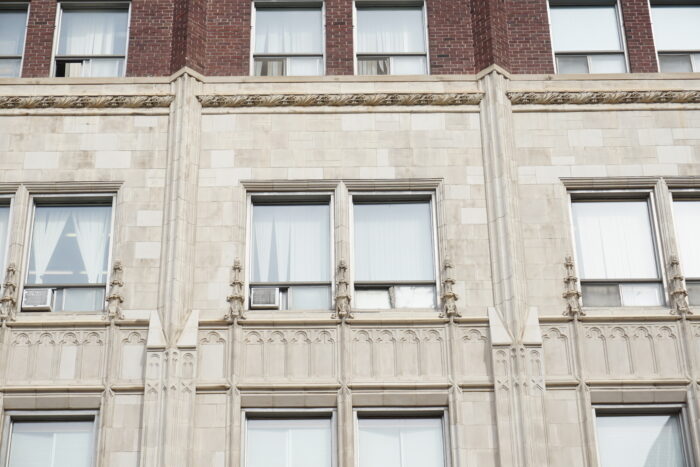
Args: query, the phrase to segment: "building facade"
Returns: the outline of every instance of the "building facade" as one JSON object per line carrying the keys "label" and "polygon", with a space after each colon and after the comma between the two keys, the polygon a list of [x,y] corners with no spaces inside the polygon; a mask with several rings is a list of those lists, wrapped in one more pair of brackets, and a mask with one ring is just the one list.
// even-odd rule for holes
{"label": "building facade", "polygon": [[4,466],[225,467],[238,466],[433,467],[500,466],[694,466],[700,462],[700,248],[700,81],[695,73],[700,65],[700,5],[688,2],[522,0],[497,2],[473,0],[287,2],[139,0],[128,2],[0,2],[0,69],[7,78],[0,78],[0,264],[4,273],[0,306],[0,393],[1,421],[0,462]]}

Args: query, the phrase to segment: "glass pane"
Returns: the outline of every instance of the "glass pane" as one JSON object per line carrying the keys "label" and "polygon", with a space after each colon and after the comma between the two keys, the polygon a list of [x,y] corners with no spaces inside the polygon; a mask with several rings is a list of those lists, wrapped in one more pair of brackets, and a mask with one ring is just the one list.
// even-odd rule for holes
{"label": "glass pane", "polygon": [[616,202],[575,202],[572,206],[576,247],[576,254],[582,279],[637,279],[658,278],[656,258],[647,201],[618,201]]}
{"label": "glass pane", "polygon": [[99,55],[125,55],[126,50],[128,14],[127,10],[63,10],[61,20],[58,55],[94,56]]}
{"label": "glass pane", "polygon": [[624,54],[603,54],[601,55],[590,55],[591,67],[591,73],[626,73],[626,66]]}
{"label": "glass pane", "polygon": [[0,78],[20,77],[21,60],[19,59],[0,59]]}
{"label": "glass pane", "polygon": [[442,420],[438,418],[399,418],[395,419],[373,418],[362,418],[358,420],[359,432],[359,467],[444,467],[444,446],[442,430]]}
{"label": "glass pane", "polygon": [[660,283],[626,283],[620,284],[620,291],[623,306],[662,306],[665,301],[663,298],[663,289]]}
{"label": "glass pane", "polygon": [[254,282],[322,282],[330,280],[330,208],[326,205],[254,205],[252,225],[252,277]]}
{"label": "glass pane", "polygon": [[436,304],[435,287],[431,286],[393,286],[394,296],[394,308],[433,308]]}
{"label": "glass pane", "polygon": [[12,56],[13,55],[21,56],[23,53],[24,41],[27,19],[27,14],[26,10],[4,10],[0,9],[0,55]]}
{"label": "glass pane", "polygon": [[5,257],[8,246],[9,220],[9,216],[10,210],[9,206],[0,205],[0,272],[3,276],[0,280],[4,280],[5,264]]}
{"label": "glass pane", "polygon": [[103,311],[105,302],[105,288],[68,288],[61,290],[62,296],[57,301],[62,305],[58,311]]}
{"label": "glass pane", "polygon": [[256,17],[255,32],[255,53],[276,54],[322,54],[322,21],[321,10],[317,8],[258,8],[255,12]]}
{"label": "glass pane", "polygon": [[686,286],[688,294],[688,298],[690,305],[695,306],[700,306],[700,281],[686,281]]}
{"label": "glass pane", "polygon": [[353,308],[360,309],[390,309],[391,307],[389,288],[356,288],[355,290],[354,303],[352,304]]}
{"label": "glass pane", "polygon": [[693,72],[700,72],[700,53],[694,53],[696,54],[692,54],[693,68]]}
{"label": "glass pane", "polygon": [[323,74],[323,61],[321,57],[290,57],[288,60],[288,65],[287,76],[318,76]]}
{"label": "glass pane", "polygon": [[369,281],[434,280],[434,262],[433,253],[431,211],[429,202],[413,202],[409,203],[354,204],[354,222],[356,281]]}
{"label": "glass pane", "polygon": [[692,72],[691,54],[659,54],[659,63],[661,72]]}
{"label": "glass pane", "polygon": [[285,58],[255,58],[255,76],[283,76],[285,73]]}
{"label": "glass pane", "polygon": [[585,74],[589,73],[588,64],[588,57],[579,55],[556,55],[557,68],[557,72],[561,74]]}
{"label": "glass pane", "polygon": [[605,7],[551,7],[551,22],[553,41],[554,52],[566,52],[621,51],[622,47],[616,10],[615,6]]}
{"label": "glass pane", "polygon": [[689,5],[687,6],[655,6],[651,7],[654,34],[654,38],[657,50],[664,51],[671,51],[700,50],[700,35],[698,32],[698,25],[700,25],[700,5]]}
{"label": "glass pane", "polygon": [[83,76],[94,77],[120,77],[124,75],[124,59],[90,59],[88,62],[87,72]]}
{"label": "glass pane", "polygon": [[324,286],[294,286],[289,288],[290,301],[289,305],[289,309],[294,310],[325,310],[330,309],[330,287]]}
{"label": "glass pane", "polygon": [[30,255],[30,264],[28,275],[28,284],[100,284],[106,281],[111,223],[111,206],[36,206]]}
{"label": "glass pane", "polygon": [[393,75],[410,75],[427,74],[427,66],[426,57],[404,56],[391,57],[391,66],[390,73]]}
{"label": "glass pane", "polygon": [[621,298],[618,284],[584,284],[581,285],[582,293],[583,306],[588,307],[617,307],[621,306]]}
{"label": "glass pane", "polygon": [[331,427],[331,419],[249,419],[247,422],[245,467],[331,467],[332,452]]}
{"label": "glass pane", "polygon": [[686,465],[683,452],[681,430],[678,415],[648,415],[614,416],[605,415],[596,417],[598,447],[601,467],[682,467]]}
{"label": "glass pane", "polygon": [[357,41],[358,53],[376,53],[383,54],[406,53],[426,53],[425,32],[422,7],[394,7],[392,8],[357,8]]}
{"label": "glass pane", "polygon": [[388,56],[383,58],[358,58],[358,75],[387,75],[389,70],[389,60]]}
{"label": "glass pane", "polygon": [[700,201],[674,201],[673,207],[674,220],[682,271],[686,278],[700,278],[700,242],[697,240],[700,239]]}
{"label": "glass pane", "polygon": [[9,467],[88,467],[92,464],[93,448],[93,421],[67,422],[45,422],[14,422],[12,426],[12,434],[9,459]]}

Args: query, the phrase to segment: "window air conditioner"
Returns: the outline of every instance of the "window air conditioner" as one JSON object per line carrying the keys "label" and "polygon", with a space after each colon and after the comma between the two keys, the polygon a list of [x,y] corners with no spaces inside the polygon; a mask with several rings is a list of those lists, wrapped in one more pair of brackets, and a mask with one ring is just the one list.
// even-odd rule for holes
{"label": "window air conditioner", "polygon": [[53,289],[49,288],[27,288],[23,290],[22,305],[22,311],[51,311],[53,295]]}
{"label": "window air conditioner", "polygon": [[275,287],[252,287],[250,297],[250,309],[279,309],[279,288]]}

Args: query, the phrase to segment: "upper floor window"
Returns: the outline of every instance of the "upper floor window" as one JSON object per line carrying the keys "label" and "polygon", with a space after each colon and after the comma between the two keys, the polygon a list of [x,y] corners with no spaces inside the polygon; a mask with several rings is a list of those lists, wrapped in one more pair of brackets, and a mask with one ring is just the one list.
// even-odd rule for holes
{"label": "upper floor window", "polygon": [[8,238],[9,228],[10,210],[9,199],[0,197],[0,276],[4,274],[5,259],[9,244]]}
{"label": "upper floor window", "polygon": [[659,60],[660,72],[700,72],[700,5],[653,5],[651,9],[655,42]]}
{"label": "upper floor window", "polygon": [[576,73],[623,73],[627,71],[624,49],[617,7],[613,4],[605,6],[590,6],[586,5],[568,6],[562,6],[565,2],[557,1],[550,1],[550,12],[553,47],[555,55],[557,73],[567,74]]}
{"label": "upper floor window", "polygon": [[674,217],[679,254],[684,274],[686,278],[686,286],[690,305],[696,306],[700,306],[700,244],[697,239],[700,239],[700,201],[696,199],[683,200],[682,198],[674,201],[673,205]]}
{"label": "upper floor window", "polygon": [[128,32],[129,5],[120,3],[105,3],[105,7],[98,8],[83,6],[78,3],[61,3],[58,42],[55,58],[55,77],[124,77]]}
{"label": "upper floor window", "polygon": [[27,8],[10,7],[4,8],[0,3],[0,78],[5,77],[19,77],[21,73],[21,66],[25,39],[25,35],[27,20]]}
{"label": "upper floor window", "polygon": [[364,6],[360,4],[357,8],[357,71],[359,75],[401,75],[424,74],[428,73],[427,64],[427,47],[425,19],[423,7],[386,7]]}
{"label": "upper floor window", "polygon": [[323,53],[323,31],[322,10],[321,6],[315,7],[291,8],[271,8],[262,3],[257,3],[255,13],[254,56],[254,76],[311,76],[324,74]]}

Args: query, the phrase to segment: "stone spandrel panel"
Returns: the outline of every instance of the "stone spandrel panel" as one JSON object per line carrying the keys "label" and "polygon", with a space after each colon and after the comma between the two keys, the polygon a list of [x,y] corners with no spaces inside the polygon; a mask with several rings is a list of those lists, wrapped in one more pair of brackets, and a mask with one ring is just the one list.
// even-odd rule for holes
{"label": "stone spandrel panel", "polygon": [[242,379],[252,381],[299,381],[322,382],[337,381],[338,371],[337,328],[302,329],[298,328],[266,328],[246,328],[242,334],[241,350],[242,366]]}
{"label": "stone spandrel panel", "polygon": [[576,390],[555,390],[549,389],[545,394],[545,409],[548,455],[552,466],[584,467],[586,465],[584,452],[585,448],[585,439],[583,431],[585,426],[585,421],[580,411],[579,396]]}
{"label": "stone spandrel panel", "polygon": [[132,329],[120,331],[119,350],[117,364],[119,369],[118,374],[118,379],[132,381],[136,380],[141,381],[144,379],[144,368],[146,353],[146,346],[147,330],[137,330]]}
{"label": "stone spandrel panel", "polygon": [[481,381],[490,380],[492,372],[491,369],[491,349],[489,337],[488,328],[484,326],[478,327],[460,327],[458,332],[459,352],[457,356],[458,368],[458,373],[461,380],[470,381]]}
{"label": "stone spandrel panel", "polygon": [[574,378],[574,356],[573,352],[570,325],[549,325],[541,327],[545,362],[546,380],[570,380]]}
{"label": "stone spandrel panel", "polygon": [[227,332],[224,330],[199,330],[198,347],[198,363],[197,368],[199,381],[213,381],[225,379],[227,375],[229,349]]}
{"label": "stone spandrel panel", "polygon": [[351,371],[352,379],[356,381],[403,380],[425,381],[430,380],[444,380],[447,375],[447,370],[445,328],[359,328],[351,331]]}
{"label": "stone spandrel panel", "polygon": [[8,359],[6,369],[6,380],[8,385],[34,383],[57,385],[81,383],[86,384],[98,384],[104,375],[105,363],[105,330],[58,331],[40,330],[12,330],[9,336],[10,342]]}
{"label": "stone spandrel panel", "polygon": [[581,346],[585,376],[592,379],[647,378],[679,378],[683,376],[683,369],[678,327],[676,323],[665,324],[584,325]]}
{"label": "stone spandrel panel", "polygon": [[228,396],[224,394],[197,394],[195,403],[193,457],[195,462],[191,465],[213,467],[225,467],[226,452],[230,443],[228,425],[228,417],[230,409],[228,402]]}

